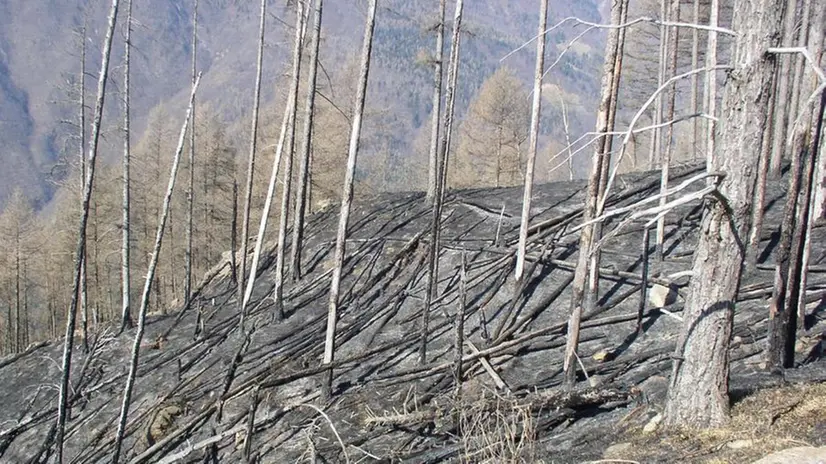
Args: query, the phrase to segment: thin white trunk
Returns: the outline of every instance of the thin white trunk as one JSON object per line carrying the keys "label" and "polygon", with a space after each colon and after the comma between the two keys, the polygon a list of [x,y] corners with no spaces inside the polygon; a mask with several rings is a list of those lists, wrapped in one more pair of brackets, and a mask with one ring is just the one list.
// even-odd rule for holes
{"label": "thin white trunk", "polygon": [[312,134],[314,122],[314,116],[319,47],[320,41],[322,20],[323,0],[315,0],[313,29],[310,48],[307,94],[304,112],[304,123],[302,137],[302,150],[300,158],[294,217],[294,224],[292,232],[292,244],[290,260],[292,264],[290,271],[293,280],[301,279],[301,257],[303,242],[303,236],[310,183],[310,157],[312,146]]}
{"label": "thin white trunk", "polygon": [[[706,73],[704,85],[704,106],[703,113],[712,117],[716,116],[717,71],[711,67],[717,66],[717,32],[711,28],[708,33],[706,56],[705,57],[705,67],[711,70]],[[706,130],[706,150],[707,170],[711,173],[711,167],[714,163],[715,138],[715,124],[714,120],[710,118],[705,118]],[[715,29],[718,25],[719,9],[719,0],[711,0],[710,11],[709,26]],[[709,178],[709,186],[714,179]]]}
{"label": "thin white trunk", "polygon": [[195,95],[200,81],[199,74],[193,84],[185,119],[182,125],[165,195],[163,201],[162,211],[142,293],[141,302],[139,309],[137,328],[132,348],[128,375],[126,381],[119,418],[112,463],[115,464],[119,461],[122,443],[125,433],[127,419],[140,353],[140,347],[144,333],[147,310],[153,281],[161,250],[164,233],[170,210],[170,206],[178,169],[186,138],[187,130],[193,109]]}
{"label": "thin white trunk", "polygon": [[442,90],[444,51],[444,39],[446,0],[439,0],[439,12],[438,23],[436,26],[436,47],[434,59],[434,91],[432,101],[431,128],[431,135],[429,151],[429,172],[426,197],[428,201],[434,201],[437,188],[437,183],[441,178],[439,171],[438,153],[439,143]]}
{"label": "thin white trunk", "polygon": [[[659,127],[663,121],[663,109],[662,96],[660,93],[656,98],[653,123],[657,127],[652,132],[652,141],[649,150],[649,164],[648,169],[652,170],[655,169],[661,155],[661,128]],[[661,88],[664,82],[667,40],[668,27],[660,25],[658,69],[657,87]],[[667,0],[660,0],[660,16],[665,22],[667,15]]]}
{"label": "thin white trunk", "polygon": [[89,214],[89,208],[93,186],[101,123],[104,107],[110,55],[119,4],[119,0],[112,0],[108,21],[107,31],[102,49],[102,57],[97,89],[97,94],[90,136],[88,167],[89,171],[84,181],[83,201],[78,236],[72,293],[70,307],[68,311],[63,351],[61,384],[58,399],[58,413],[56,433],[57,463],[63,464],[63,446],[65,426],[67,415],[68,399],[74,336],[82,263],[86,248],[86,230]]}
{"label": "thin white trunk", "polygon": [[[80,141],[79,148],[80,173],[81,173],[80,185],[81,209],[83,206],[83,190],[88,173],[88,169],[86,157],[85,128],[86,123],[85,110],[85,106],[86,94],[85,90],[86,58],[86,24],[83,25],[81,37],[81,64],[80,87],[79,137]],[[82,341],[84,352],[88,352],[88,275],[87,268],[88,260],[86,250],[87,243],[84,244],[84,253],[80,256],[81,262],[80,291],[81,318],[82,332]],[[84,235],[84,242],[87,240]]]}
{"label": "thin white trunk", "polygon": [[[241,241],[239,245],[241,252],[241,260],[239,272],[239,289],[245,289],[249,232],[249,225],[256,151],[259,116],[262,74],[264,42],[266,19],[267,0],[261,0],[258,48],[252,122],[250,137],[250,149],[248,163],[242,227]],[[238,308],[241,314],[243,327],[243,308]]]}
{"label": "thin white trunk", "polygon": [[292,165],[294,148],[297,100],[298,95],[301,66],[301,52],[303,45],[305,24],[304,5],[301,1],[296,4],[296,30],[294,40],[293,63],[293,76],[291,85],[288,105],[291,109],[287,127],[287,136],[285,146],[286,155],[283,178],[281,206],[276,257],[276,269],[274,295],[275,310],[275,316],[278,321],[284,317],[283,306],[283,298],[285,253],[291,191],[292,177]]}
{"label": "thin white trunk", "polygon": [[[588,301],[596,297],[596,270],[591,270],[589,264],[597,230],[591,220],[598,215],[600,190],[607,191],[602,179],[604,171],[602,163],[611,162],[604,150],[608,147],[608,135],[603,135],[596,143],[589,178],[583,219],[585,226],[581,231],[577,264],[573,284],[570,315],[567,332],[565,357],[563,367],[565,386],[572,387],[576,380],[576,351],[579,343],[580,325],[583,309],[594,305],[596,301]],[[595,132],[601,134],[607,134],[612,126],[611,115],[612,100],[615,96],[614,82],[617,60],[620,50],[619,44],[620,40],[619,29],[612,28],[609,32],[604,59],[600,103]],[[619,24],[625,3],[618,0],[611,5],[611,24]]]}
{"label": "thin white trunk", "polygon": [[132,16],[132,0],[127,0],[126,7],[127,11],[124,58],[124,87],[123,112],[124,150],[122,164],[122,223],[121,274],[122,302],[120,331],[132,326],[130,307],[131,282],[130,269],[130,178],[131,136],[130,105],[130,74],[131,52]]}
{"label": "thin white trunk", "polygon": [[[697,114],[699,107],[699,76],[695,74],[691,76],[691,87],[690,100],[691,114]],[[699,62],[699,30],[693,27],[692,34],[691,69],[697,69]],[[692,136],[691,141],[692,159],[699,159],[698,155],[699,118],[694,118],[692,122]],[[693,0],[692,20],[694,24],[699,24],[700,18],[700,0]]]}
{"label": "thin white trunk", "polygon": [[[662,208],[668,201],[667,193],[668,188],[673,148],[673,124],[669,124],[667,131],[667,135],[664,140],[664,149],[662,150],[661,177],[660,194],[661,192],[660,205]],[[677,60],[679,41],[679,29],[675,27],[669,32],[669,42],[666,54],[668,58],[666,78],[670,79],[677,74]],[[659,261],[663,261],[663,246],[665,238],[665,215],[661,215],[657,222],[656,245],[656,256]],[[668,89],[668,102],[665,121],[674,121],[676,94],[676,81]],[[680,23],[680,0],[673,0],[670,7],[670,14],[669,21]],[[692,78],[696,78],[695,74]]]}
{"label": "thin white trunk", "polygon": [[331,286],[330,292],[323,364],[328,366],[322,384],[322,397],[330,399],[332,392],[332,368],[330,364],[334,361],[336,325],[338,314],[339,295],[342,271],[346,248],[347,227],[353,195],[355,171],[360,140],[362,121],[366,97],[377,5],[377,0],[369,0],[369,4],[361,57],[359,80],[352,118],[352,124],[340,214],[337,235]]}
{"label": "thin white trunk", "polygon": [[[290,116],[294,109],[288,104],[285,108],[279,138],[276,147],[275,155],[272,166],[267,195],[261,216],[250,269],[257,270],[265,234],[267,228],[279,170],[284,149],[284,143],[288,127]],[[252,294],[257,272],[251,272],[249,279],[247,280],[241,307],[242,313],[241,317],[245,319],[246,309]],[[290,97],[287,101],[293,101]]]}
{"label": "thin white trunk", "polygon": [[574,180],[573,156],[568,119],[567,108],[564,97],[560,96],[560,102],[562,113],[564,134],[565,136],[565,141],[568,153],[567,157],[568,175],[570,181]]}
{"label": "thin white trunk", "polygon": [[547,21],[548,0],[540,0],[540,7],[535,71],[531,115],[531,124],[528,154],[524,185],[522,213],[518,245],[516,258],[515,275],[516,281],[521,281],[523,275],[532,196],[532,190],[539,134],[539,124],[541,108],[542,84],[542,78],[544,71],[544,59],[546,38],[545,33]]}
{"label": "thin white trunk", "polygon": [[432,301],[436,301],[438,293],[438,263],[442,207],[447,177],[447,162],[453,123],[456,88],[458,77],[458,69],[460,45],[460,36],[463,7],[463,0],[457,0],[454,18],[450,59],[450,65],[448,69],[448,80],[446,90],[446,107],[443,122],[443,130],[440,141],[437,172],[441,173],[441,178],[437,184],[434,200],[432,204],[431,229],[431,241],[428,252],[428,277],[427,286],[420,330],[420,345],[419,360],[421,364],[425,364],[427,357],[427,340],[429,321]]}
{"label": "thin white trunk", "polygon": [[[184,301],[185,307],[189,307],[191,296],[193,258],[192,254],[193,230],[194,186],[195,156],[196,146],[196,133],[195,104],[193,100],[193,106],[190,123],[189,156],[189,174],[187,194],[187,216],[185,264]],[[191,75],[193,85],[197,77],[197,51],[198,43],[197,39],[198,19],[198,8],[199,0],[194,0],[193,15],[192,49],[191,66]]]}

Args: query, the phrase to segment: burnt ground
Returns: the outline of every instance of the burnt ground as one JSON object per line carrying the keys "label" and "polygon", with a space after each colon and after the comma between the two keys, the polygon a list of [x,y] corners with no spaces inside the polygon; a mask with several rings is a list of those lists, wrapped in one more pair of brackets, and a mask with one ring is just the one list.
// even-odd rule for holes
{"label": "burnt ground", "polygon": [[[226,261],[206,275],[190,308],[168,308],[168,314],[150,315],[134,393],[123,462],[241,462],[246,454],[258,462],[497,462],[583,462],[601,459],[611,444],[628,444],[621,452],[642,462],[707,461],[716,452],[696,454],[696,448],[719,446],[695,437],[681,442],[677,436],[643,435],[640,431],[662,408],[688,277],[667,278],[690,267],[702,208],[696,200],[667,215],[665,260],[653,268],[661,283],[670,283],[679,295],[665,310],[647,307],[639,335],[635,324],[641,285],[642,222],[624,223],[621,215],[605,225],[612,236],[603,246],[598,309],[584,317],[580,348],[580,386],[571,394],[560,389],[566,325],[585,187],[583,182],[543,184],[535,189],[527,275],[524,288],[516,288],[513,273],[522,189],[510,188],[450,192],[444,214],[438,300],[430,318],[427,364],[418,363],[419,327],[423,304],[430,210],[421,194],[386,194],[357,203],[352,214],[338,328],[333,400],[328,405],[319,401],[320,370],[337,212],[333,207],[311,216],[304,258],[305,277],[286,286],[285,321],[273,321],[274,247],[268,247],[259,269],[246,327],[254,328],[248,337],[239,329],[237,294]],[[62,343],[37,344],[24,354],[0,361],[0,461],[13,463],[53,461],[53,433]],[[66,441],[67,463],[109,462],[134,330],[119,336],[105,330],[98,334],[88,356],[77,346],[72,379],[72,407]],[[760,370],[771,281],[771,252],[777,242],[785,180],[770,184],[761,264],[753,275],[745,275],[737,305],[732,349],[732,387],[741,404],[749,404],[750,393],[764,388],[826,380],[826,362],[801,350],[800,366],[778,379]],[[463,252],[467,261],[465,376],[459,397],[452,372],[454,321],[460,299],[460,265]],[[809,292],[811,334],[823,332],[822,300],[826,281],[819,272],[824,255],[824,228],[814,232]],[[659,191],[659,172],[627,175],[618,182],[608,210],[632,204]],[[825,413],[814,413],[793,439],[817,445]],[[701,173],[701,166],[685,166],[674,171],[674,185]],[[196,334],[198,313],[203,317],[203,332]],[[701,180],[680,194],[701,189]]]}

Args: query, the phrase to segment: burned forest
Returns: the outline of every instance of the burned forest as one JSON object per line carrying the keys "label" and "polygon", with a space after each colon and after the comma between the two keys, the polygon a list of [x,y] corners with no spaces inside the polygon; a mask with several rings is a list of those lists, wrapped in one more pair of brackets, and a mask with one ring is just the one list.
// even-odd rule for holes
{"label": "burned forest", "polygon": [[[59,91],[66,103],[65,151],[53,166],[54,194],[47,202],[16,188],[0,211],[0,463],[350,463],[819,462],[826,457],[826,138],[826,3],[813,0],[614,0],[573,6],[556,0],[519,0],[507,6],[486,1],[320,0],[229,2],[186,0],[174,14],[187,67],[173,98],[148,108],[145,57],[158,52],[140,36],[152,33],[151,0],[103,0],[89,3],[68,44],[78,58]],[[231,29],[245,32],[243,53],[215,51]],[[243,61],[238,75],[227,74],[226,59]]]}

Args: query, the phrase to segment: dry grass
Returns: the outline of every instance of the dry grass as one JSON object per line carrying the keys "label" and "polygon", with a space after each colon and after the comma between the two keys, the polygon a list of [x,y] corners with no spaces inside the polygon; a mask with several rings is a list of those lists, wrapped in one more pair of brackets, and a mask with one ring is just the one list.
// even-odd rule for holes
{"label": "dry grass", "polygon": [[751,462],[773,452],[796,446],[826,446],[826,383],[801,386],[791,386],[762,390],[736,401],[732,408],[732,419],[727,427],[697,431],[664,431],[651,435],[642,435],[637,429],[624,438],[632,445],[619,456],[604,456],[646,462],[677,462],[732,463]]}
{"label": "dry grass", "polygon": [[[511,464],[535,462],[535,420],[528,406],[521,404],[515,399],[504,397],[494,392],[483,392],[480,396],[464,400],[459,411],[459,421],[461,433],[462,451],[460,459],[464,463],[504,463]],[[495,408],[488,407],[493,401]]]}

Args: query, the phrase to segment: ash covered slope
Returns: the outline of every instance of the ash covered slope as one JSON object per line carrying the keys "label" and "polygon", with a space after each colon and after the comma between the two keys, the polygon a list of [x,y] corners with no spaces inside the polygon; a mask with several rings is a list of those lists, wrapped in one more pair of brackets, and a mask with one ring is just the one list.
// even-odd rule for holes
{"label": "ash covered slope", "polygon": [[[246,443],[257,462],[291,462],[312,452],[330,462],[449,462],[462,455],[483,458],[511,446],[537,460],[551,456],[556,463],[597,457],[611,430],[637,401],[661,401],[679,322],[654,308],[645,313],[643,333],[634,336],[638,297],[641,232],[638,224],[627,226],[604,246],[600,304],[596,313],[585,315],[580,355],[589,378],[576,395],[562,395],[559,388],[572,270],[585,188],[584,183],[556,183],[537,187],[530,250],[534,263],[544,248],[544,258],[530,269],[523,298],[517,298],[512,276],[521,188],[452,192],[446,205],[439,281],[442,297],[431,315],[428,365],[418,365],[418,330],[425,290],[429,211],[421,194],[379,196],[359,204],[352,217],[338,333],[333,402],[326,405],[317,400],[336,212],[332,208],[311,217],[305,259],[307,276],[287,289],[286,321],[272,322],[273,248],[261,265],[248,321],[255,329],[247,339],[238,328],[237,295],[226,263],[207,275],[190,310],[150,317],[130,417],[124,462],[190,462],[211,454],[220,462],[241,462]],[[27,354],[0,362],[0,388],[5,402],[0,414],[0,459],[4,462],[47,462],[52,445],[60,347],[57,343],[32,348]],[[101,333],[90,356],[79,355],[74,363],[72,409],[67,436],[67,454],[74,463],[109,462],[133,331],[119,336]],[[753,384],[765,329],[765,294],[770,291],[771,271],[761,271],[745,280],[737,310],[732,356],[734,377]],[[664,275],[689,269],[701,210],[696,202],[669,215]],[[466,372],[460,407],[454,410],[453,321],[458,307],[460,255],[465,252],[468,261],[465,362]],[[659,190],[659,173],[625,176],[608,208],[630,204]],[[776,228],[782,216],[782,187],[771,187],[764,257],[775,243],[768,227]],[[677,170],[676,184],[702,171],[698,166]],[[203,332],[195,336],[199,311],[203,318]],[[251,408],[254,412],[252,435],[247,439]],[[797,371],[822,368],[822,360]],[[814,243],[822,243],[823,229],[817,229]],[[682,298],[668,308],[679,314]],[[453,425],[456,415],[463,426],[460,434]],[[812,262],[822,259],[822,249],[816,249]],[[685,288],[684,278],[675,286],[680,294]],[[488,355],[480,363],[477,349]],[[823,284],[813,276],[811,287]],[[512,392],[509,397],[497,384]]]}

